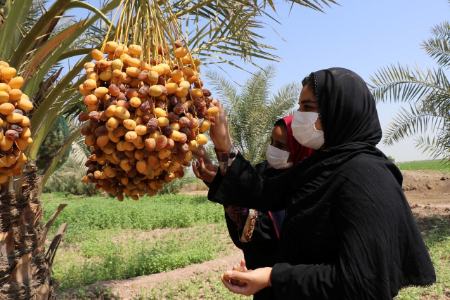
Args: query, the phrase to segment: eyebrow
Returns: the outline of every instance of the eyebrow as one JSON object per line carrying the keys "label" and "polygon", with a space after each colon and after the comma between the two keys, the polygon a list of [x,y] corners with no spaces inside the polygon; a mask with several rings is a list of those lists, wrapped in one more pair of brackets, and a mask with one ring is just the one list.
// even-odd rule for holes
{"label": "eyebrow", "polygon": [[270,143],[274,145],[272,146],[280,146],[288,148],[287,142],[285,143],[286,142],[277,141],[273,141]]}
{"label": "eyebrow", "polygon": [[304,100],[299,102],[299,103],[304,105],[307,104],[317,104],[317,102],[311,99],[308,99]]}

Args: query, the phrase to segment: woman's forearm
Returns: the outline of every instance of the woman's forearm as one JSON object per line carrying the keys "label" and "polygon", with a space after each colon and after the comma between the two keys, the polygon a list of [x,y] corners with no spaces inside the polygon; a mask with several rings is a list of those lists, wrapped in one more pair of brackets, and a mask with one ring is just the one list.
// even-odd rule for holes
{"label": "woman's forearm", "polygon": [[212,201],[227,205],[236,205],[244,207],[266,210],[277,210],[285,208],[286,205],[284,201],[285,197],[284,193],[287,189],[288,181],[284,174],[268,178],[261,174],[246,160],[239,154],[228,169],[225,175],[217,174],[210,186],[208,197]]}

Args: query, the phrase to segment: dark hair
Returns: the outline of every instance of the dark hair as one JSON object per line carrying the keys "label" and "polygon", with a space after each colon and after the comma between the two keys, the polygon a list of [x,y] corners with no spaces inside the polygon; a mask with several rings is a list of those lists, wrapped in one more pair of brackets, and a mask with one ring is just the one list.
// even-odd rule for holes
{"label": "dark hair", "polygon": [[303,87],[307,85],[308,85],[314,90],[315,85],[314,78],[313,74],[308,75],[310,76],[305,77],[302,81],[302,85]]}
{"label": "dark hair", "polygon": [[283,118],[280,119],[279,119],[274,123],[274,127],[282,127],[286,128],[286,124]]}
{"label": "dark hair", "polygon": [[317,85],[316,80],[314,73],[311,73],[311,74],[303,79],[302,82],[303,87],[308,86],[312,89],[313,92],[316,97],[318,102],[319,102],[319,93],[317,89]]}

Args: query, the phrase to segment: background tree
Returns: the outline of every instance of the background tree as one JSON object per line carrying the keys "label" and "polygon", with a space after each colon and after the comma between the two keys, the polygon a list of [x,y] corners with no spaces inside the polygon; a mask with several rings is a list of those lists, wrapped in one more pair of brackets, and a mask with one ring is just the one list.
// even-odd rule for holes
{"label": "background tree", "polygon": [[371,79],[375,98],[381,102],[403,102],[410,106],[401,110],[391,123],[385,133],[384,143],[390,145],[403,139],[418,134],[420,135],[416,142],[419,148],[435,157],[450,159],[450,83],[447,75],[450,67],[450,22],[443,22],[432,29],[432,37],[421,45],[432,59],[436,61],[438,67],[431,69],[421,69],[398,65],[393,65],[380,69]]}
{"label": "background tree", "polygon": [[[54,158],[58,151],[63,145],[67,138],[69,134],[70,130],[66,120],[63,116],[59,116],[57,120],[52,128],[49,132],[39,150],[37,159],[36,164],[41,173],[42,172],[45,173],[49,166],[49,162]],[[64,154],[64,156],[57,163],[56,169],[60,167],[65,161],[67,159],[71,149],[71,147],[68,148]]]}
{"label": "background tree", "polygon": [[274,123],[280,118],[288,114],[293,108],[298,101],[300,88],[298,84],[291,83],[283,87],[273,95],[271,92],[271,83],[276,75],[273,67],[267,67],[253,75],[242,87],[239,93],[233,84],[217,73],[209,73],[207,76],[221,100],[227,112],[228,116],[230,131],[233,141],[243,155],[247,159],[253,164],[257,163],[265,159],[265,154],[267,146],[269,142]]}

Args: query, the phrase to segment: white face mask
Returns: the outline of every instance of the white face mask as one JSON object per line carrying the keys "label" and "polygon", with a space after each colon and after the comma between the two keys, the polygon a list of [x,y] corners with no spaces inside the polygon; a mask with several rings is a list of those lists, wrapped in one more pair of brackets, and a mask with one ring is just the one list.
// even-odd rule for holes
{"label": "white face mask", "polygon": [[319,114],[315,112],[307,112],[295,111],[293,117],[291,126],[293,133],[294,138],[302,145],[316,150],[322,147],[324,143],[324,132],[315,128],[315,123],[319,116]]}
{"label": "white face mask", "polygon": [[266,152],[266,158],[270,166],[276,169],[284,169],[289,168],[292,166],[292,162],[288,162],[288,161],[290,154],[288,151],[282,150],[278,148],[271,145],[269,145]]}

